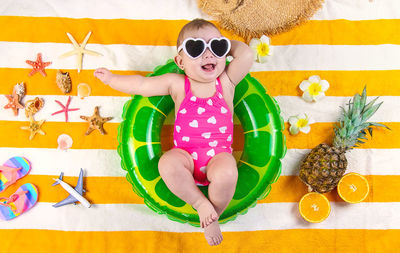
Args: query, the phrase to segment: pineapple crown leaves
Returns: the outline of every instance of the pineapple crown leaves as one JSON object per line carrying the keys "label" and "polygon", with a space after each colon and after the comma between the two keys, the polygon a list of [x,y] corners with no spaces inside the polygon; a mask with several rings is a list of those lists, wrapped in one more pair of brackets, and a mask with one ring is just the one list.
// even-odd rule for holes
{"label": "pineapple crown leaves", "polygon": [[365,86],[361,95],[358,94],[354,95],[353,100],[350,99],[349,103],[347,104],[347,108],[341,107],[342,111],[342,115],[338,122],[334,127],[335,136],[334,138],[333,145],[341,149],[348,150],[354,147],[358,147],[360,144],[365,143],[367,131],[372,137],[373,127],[384,127],[390,129],[386,126],[382,124],[374,122],[366,122],[379,108],[383,102],[376,104],[375,103],[379,97],[375,98],[367,104],[366,101],[366,88]]}

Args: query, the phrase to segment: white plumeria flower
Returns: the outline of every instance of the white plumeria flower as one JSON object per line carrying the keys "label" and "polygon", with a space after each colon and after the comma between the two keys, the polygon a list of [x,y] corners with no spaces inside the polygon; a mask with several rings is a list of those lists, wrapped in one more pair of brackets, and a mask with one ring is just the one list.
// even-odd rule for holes
{"label": "white plumeria flower", "polygon": [[325,97],[325,91],[327,91],[329,87],[329,83],[325,80],[321,80],[321,78],[317,75],[313,75],[307,80],[302,81],[299,86],[300,86],[300,89],[304,92],[302,96],[303,99],[308,102],[316,101],[321,98]]}
{"label": "white plumeria flower", "polygon": [[290,118],[288,120],[290,124],[289,132],[293,135],[295,135],[299,133],[299,131],[300,131],[307,134],[308,133],[309,133],[311,128],[310,125],[311,124],[315,123],[315,122],[312,118],[307,116],[307,114],[303,113],[305,114],[288,117]]}
{"label": "white plumeria flower", "polygon": [[260,63],[265,63],[267,60],[268,56],[270,56],[272,52],[270,45],[270,38],[264,35],[259,39],[257,38],[252,38],[249,44],[250,48],[253,50],[254,54],[254,60]]}

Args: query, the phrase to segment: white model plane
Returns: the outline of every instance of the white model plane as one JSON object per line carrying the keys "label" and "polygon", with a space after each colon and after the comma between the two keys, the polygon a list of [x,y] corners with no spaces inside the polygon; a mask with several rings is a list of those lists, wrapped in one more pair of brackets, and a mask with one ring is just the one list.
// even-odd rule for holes
{"label": "white model plane", "polygon": [[83,171],[81,168],[77,184],[75,188],[73,188],[68,184],[63,181],[62,180],[64,172],[61,173],[59,178],[53,180],[57,181],[52,185],[54,186],[60,184],[70,195],[65,199],[53,205],[53,207],[58,207],[74,203],[78,201],[84,206],[88,208],[92,205],[82,196],[82,194],[85,190],[83,188]]}

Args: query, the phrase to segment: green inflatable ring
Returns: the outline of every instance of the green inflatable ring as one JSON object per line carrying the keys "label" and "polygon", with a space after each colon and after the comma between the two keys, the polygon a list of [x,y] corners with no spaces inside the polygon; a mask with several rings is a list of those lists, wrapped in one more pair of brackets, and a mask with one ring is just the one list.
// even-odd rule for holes
{"label": "green inflatable ring", "polygon": [[[281,171],[281,160],[286,153],[285,138],[282,132],[284,126],[279,107],[274,99],[266,94],[265,90],[259,82],[248,74],[236,87],[234,99],[234,112],[240,121],[244,132],[245,141],[243,151],[237,166],[239,175],[236,190],[232,200],[220,218],[220,223],[225,223],[234,219],[240,214],[245,214],[249,208],[254,207],[257,201],[266,197],[271,189],[271,184],[277,181]],[[162,153],[160,141],[161,137],[161,128],[167,116],[174,108],[174,103],[170,96],[144,97],[136,95],[132,99],[125,103],[123,110],[123,120],[118,129],[118,152],[121,158],[122,168],[127,171],[127,180],[132,184],[134,192],[143,198],[146,205],[159,214],[166,214],[169,219],[184,223],[188,223],[194,226],[199,226],[199,218],[196,211],[189,205],[174,195],[167,187],[158,172],[158,163]],[[183,73],[171,59],[166,64],[156,68],[150,76],[155,76],[167,73]],[[207,196],[207,186],[199,186],[202,192]]]}

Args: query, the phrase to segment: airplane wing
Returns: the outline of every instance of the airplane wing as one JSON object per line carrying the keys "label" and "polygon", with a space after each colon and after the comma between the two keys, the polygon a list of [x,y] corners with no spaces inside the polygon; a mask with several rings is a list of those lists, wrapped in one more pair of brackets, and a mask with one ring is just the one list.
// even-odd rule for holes
{"label": "airplane wing", "polygon": [[70,194],[67,198],[53,205],[53,207],[58,207],[74,203],[78,201],[76,198],[71,195]]}
{"label": "airplane wing", "polygon": [[[59,207],[65,205],[71,204],[77,202],[78,200],[74,197],[71,195],[70,194],[67,198],[53,205],[53,207]],[[74,189],[81,195],[84,190],[83,187],[83,170],[81,169],[76,187]],[[60,178],[62,179],[62,175]]]}
{"label": "airplane wing", "polygon": [[83,171],[81,168],[77,184],[75,188],[74,187],[75,191],[77,191],[81,196],[83,192]]}

